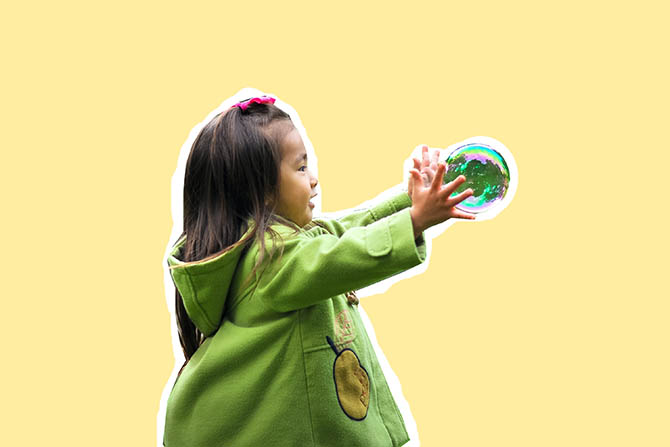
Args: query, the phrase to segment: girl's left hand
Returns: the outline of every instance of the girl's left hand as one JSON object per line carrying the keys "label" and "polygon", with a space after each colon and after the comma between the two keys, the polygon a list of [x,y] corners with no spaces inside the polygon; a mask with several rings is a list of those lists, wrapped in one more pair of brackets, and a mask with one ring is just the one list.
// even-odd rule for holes
{"label": "girl's left hand", "polygon": [[[417,158],[413,158],[414,165],[414,169],[420,172],[425,187],[430,186],[432,182],[438,167],[439,150],[435,149],[429,160],[429,150],[427,145],[422,145],[422,159],[420,162]],[[414,181],[413,176],[410,176],[408,183],[408,193],[411,199],[412,198],[413,182]]]}

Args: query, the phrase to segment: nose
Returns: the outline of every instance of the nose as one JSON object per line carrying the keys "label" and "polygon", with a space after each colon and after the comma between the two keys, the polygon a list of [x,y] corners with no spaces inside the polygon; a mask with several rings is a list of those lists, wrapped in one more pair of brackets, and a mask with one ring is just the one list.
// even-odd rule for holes
{"label": "nose", "polygon": [[316,187],[318,183],[318,179],[310,172],[310,183],[312,188],[314,188]]}

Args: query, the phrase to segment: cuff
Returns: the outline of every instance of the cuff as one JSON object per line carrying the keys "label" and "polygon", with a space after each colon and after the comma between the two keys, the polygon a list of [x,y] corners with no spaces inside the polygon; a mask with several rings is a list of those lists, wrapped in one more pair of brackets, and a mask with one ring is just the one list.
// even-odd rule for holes
{"label": "cuff", "polygon": [[401,211],[393,215],[388,218],[388,223],[393,245],[394,256],[402,257],[405,263],[407,261],[408,269],[423,262],[426,258],[426,248],[423,233],[415,240],[413,227],[409,209],[406,208]]}

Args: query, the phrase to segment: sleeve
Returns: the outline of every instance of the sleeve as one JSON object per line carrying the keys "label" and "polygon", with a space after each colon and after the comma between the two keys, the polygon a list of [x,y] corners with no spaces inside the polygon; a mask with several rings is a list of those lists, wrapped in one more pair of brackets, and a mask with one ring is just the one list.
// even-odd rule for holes
{"label": "sleeve", "polygon": [[339,237],[347,230],[354,227],[366,226],[383,218],[411,206],[412,202],[407,192],[403,191],[394,195],[387,199],[371,207],[363,208],[359,208],[344,216],[334,219],[320,218],[314,219],[327,229],[333,234]]}
{"label": "sleeve", "polygon": [[303,234],[284,241],[284,251],[280,262],[275,259],[256,277],[258,282],[255,292],[268,307],[276,311],[285,312],[307,307],[339,294],[368,286],[420,264],[426,258],[426,247],[422,239],[415,242],[409,209],[405,209],[365,226],[353,226],[342,233],[340,237],[333,234],[321,234],[310,238]]}

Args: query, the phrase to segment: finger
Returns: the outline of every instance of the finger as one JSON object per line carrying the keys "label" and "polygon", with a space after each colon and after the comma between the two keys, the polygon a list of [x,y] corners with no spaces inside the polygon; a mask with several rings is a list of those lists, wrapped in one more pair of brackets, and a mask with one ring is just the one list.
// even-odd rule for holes
{"label": "finger", "polygon": [[430,165],[434,170],[437,169],[437,165],[439,157],[439,150],[435,150],[432,155],[431,158],[431,165]]}
{"label": "finger", "polygon": [[421,176],[420,172],[416,169],[411,169],[410,172],[409,170],[411,178],[415,181],[419,181],[421,180]]}
{"label": "finger", "polygon": [[473,195],[473,191],[470,187],[468,189],[455,196],[449,198],[446,203],[448,207],[452,207],[459,204],[460,203],[464,200]]}
{"label": "finger", "polygon": [[414,191],[418,190],[419,186],[423,186],[424,182],[422,177],[419,171],[415,169],[411,169],[410,172],[411,177],[412,181],[412,185],[413,191]]}
{"label": "finger", "polygon": [[451,214],[452,214],[451,218],[458,218],[470,220],[475,220],[476,216],[475,214],[465,212],[457,208],[454,208]]}
{"label": "finger", "polygon": [[439,191],[439,190],[441,186],[446,166],[444,163],[440,163],[438,166],[437,170],[434,177],[431,185],[431,189],[434,191]]}
{"label": "finger", "polygon": [[418,170],[421,169],[421,163],[417,158],[413,158],[414,168]]}
{"label": "finger", "polygon": [[429,166],[430,164],[428,150],[428,148],[425,144],[422,148],[422,162],[423,160],[422,166],[425,167]]}
{"label": "finger", "polygon": [[466,179],[462,174],[455,179],[447,184],[443,189],[444,193],[447,197],[451,195],[456,189],[466,181]]}

